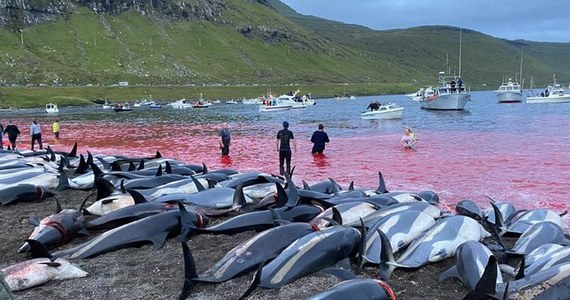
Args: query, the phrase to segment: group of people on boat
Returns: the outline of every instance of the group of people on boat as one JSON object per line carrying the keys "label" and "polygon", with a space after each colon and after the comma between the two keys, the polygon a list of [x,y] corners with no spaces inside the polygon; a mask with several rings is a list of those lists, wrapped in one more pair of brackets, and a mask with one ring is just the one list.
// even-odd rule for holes
{"label": "group of people on boat", "polygon": [[456,79],[451,80],[450,85],[449,83],[451,90],[450,88],[451,93],[460,92],[462,91],[463,82],[461,78],[459,77],[455,80]]}

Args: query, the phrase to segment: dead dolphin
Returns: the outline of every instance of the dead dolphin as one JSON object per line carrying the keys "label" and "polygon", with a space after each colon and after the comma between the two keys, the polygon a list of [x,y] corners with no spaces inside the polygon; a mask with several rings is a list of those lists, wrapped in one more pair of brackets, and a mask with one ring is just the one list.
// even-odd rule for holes
{"label": "dead dolphin", "polygon": [[19,202],[31,201],[42,200],[49,197],[53,197],[54,193],[46,187],[32,184],[16,184],[18,185],[7,186],[9,187],[0,188],[0,205],[4,205]]}
{"label": "dead dolphin", "polygon": [[321,293],[310,297],[309,300],[344,300],[348,299],[371,300],[396,300],[396,296],[390,287],[386,282],[377,279],[361,278],[344,281]]}

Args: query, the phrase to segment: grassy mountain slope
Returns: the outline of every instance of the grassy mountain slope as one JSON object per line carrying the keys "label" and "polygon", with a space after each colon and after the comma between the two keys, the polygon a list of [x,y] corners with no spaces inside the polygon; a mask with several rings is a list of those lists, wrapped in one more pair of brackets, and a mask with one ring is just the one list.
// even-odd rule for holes
{"label": "grassy mountain slope", "polygon": [[[341,23],[316,17],[299,14],[278,0],[269,0],[270,4],[281,14],[297,24],[302,25],[336,44],[340,44],[377,53],[387,59],[395,60],[416,74],[431,75],[434,81],[437,72],[445,70],[447,60],[452,71],[458,71],[459,41],[459,29],[445,26],[427,26],[396,30],[377,31],[362,26]],[[523,75],[527,84],[532,74],[535,85],[544,85],[551,82],[553,72],[564,82],[570,81],[570,60],[568,56],[570,49],[570,43],[544,43],[524,41],[511,41],[492,37],[475,31],[462,29],[462,76],[472,83],[489,85],[493,87],[500,84],[503,75],[513,76],[519,72],[521,47],[524,51]]]}
{"label": "grassy mountain slope", "polygon": [[[97,14],[86,8],[77,8],[71,13],[52,22],[27,28],[22,34],[0,27],[0,83],[35,84],[109,84],[125,81],[135,84],[237,84],[241,83],[280,84],[369,83],[414,83],[418,85],[435,83],[437,72],[445,69],[447,59],[452,69],[457,69],[459,32],[457,28],[437,26],[411,28],[403,30],[376,31],[363,27],[301,15],[277,0],[268,0],[270,7],[253,1],[229,0],[219,22],[173,20],[156,14],[142,14],[132,11],[117,15]],[[569,44],[502,40],[469,30],[463,30],[463,56],[462,75],[467,83],[478,85],[487,84],[493,87],[499,84],[503,75],[518,73],[521,45],[525,52],[524,74],[527,82],[531,73],[537,86],[547,84],[555,72],[561,82],[570,81]]]}

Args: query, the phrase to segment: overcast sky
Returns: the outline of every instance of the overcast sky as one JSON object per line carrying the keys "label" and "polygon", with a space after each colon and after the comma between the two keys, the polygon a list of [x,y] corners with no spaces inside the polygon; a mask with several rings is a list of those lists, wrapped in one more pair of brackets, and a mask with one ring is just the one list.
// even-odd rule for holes
{"label": "overcast sky", "polygon": [[570,0],[473,0],[469,1],[453,0],[333,0],[280,0],[301,14],[312,15],[351,24],[357,24],[379,30],[404,28],[427,25],[446,25],[471,29],[496,37],[513,40],[522,39],[533,41],[562,42],[570,42]]}

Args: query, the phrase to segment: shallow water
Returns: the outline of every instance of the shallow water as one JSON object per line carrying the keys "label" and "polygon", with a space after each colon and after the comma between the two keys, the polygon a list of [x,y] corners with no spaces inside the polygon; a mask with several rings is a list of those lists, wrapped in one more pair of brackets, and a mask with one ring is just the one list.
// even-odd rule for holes
{"label": "shallow water", "polygon": [[[23,130],[20,147],[29,149],[29,124],[34,116],[43,124],[44,141],[59,150],[67,150],[77,141],[81,154],[85,152],[139,156],[150,156],[157,150],[165,156],[196,164],[203,162],[210,168],[233,168],[241,171],[258,170],[274,173],[278,172],[278,154],[276,150],[276,134],[284,120],[288,121],[298,143],[298,151],[292,155],[296,182],[303,179],[309,183],[333,178],[345,187],[353,179],[357,187],[377,187],[377,172],[383,172],[389,190],[403,190],[410,191],[433,190],[439,193],[442,202],[452,204],[464,199],[473,199],[487,208],[489,196],[495,199],[511,201],[524,208],[547,207],[562,212],[569,209],[568,199],[570,195],[570,143],[566,135],[570,130],[570,104],[497,104],[493,92],[474,92],[464,111],[441,112],[421,110],[418,104],[401,95],[362,97],[355,100],[320,99],[317,105],[305,109],[270,113],[258,113],[257,106],[238,104],[234,105],[218,104],[206,109],[173,110],[164,106],[159,110],[141,109],[125,113],[117,113],[96,107],[82,108],[60,108],[61,142],[54,145],[50,125],[55,117],[47,115],[42,109],[0,113],[0,120],[4,125],[9,117]],[[359,115],[372,99],[382,102],[393,102],[406,107],[403,120],[361,120]],[[310,152],[312,145],[309,140],[318,123],[323,123],[331,141],[323,156],[313,156]],[[218,130],[222,122],[228,122],[232,135],[230,157],[221,158],[218,146]],[[420,139],[416,150],[405,150],[398,143],[405,126],[411,126]]]}

